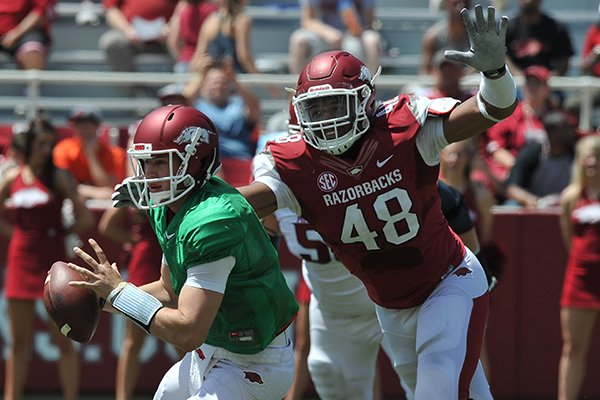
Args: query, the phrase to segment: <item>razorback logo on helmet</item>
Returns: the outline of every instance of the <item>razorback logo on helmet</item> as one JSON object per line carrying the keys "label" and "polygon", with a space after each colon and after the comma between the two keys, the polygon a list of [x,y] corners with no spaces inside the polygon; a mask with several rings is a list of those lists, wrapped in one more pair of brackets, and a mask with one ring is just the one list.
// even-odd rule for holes
{"label": "razorback logo on helmet", "polygon": [[263,384],[264,383],[261,376],[258,374],[254,372],[246,371],[244,371],[245,379],[253,383]]}
{"label": "razorback logo on helmet", "polygon": [[361,71],[359,76],[359,80],[371,83],[372,79],[372,76],[370,72],[367,67],[363,65],[362,67],[361,65]]}
{"label": "razorback logo on helmet", "polygon": [[324,85],[319,85],[310,87],[308,90],[309,93],[324,90],[328,90],[332,89],[332,86],[329,84],[322,84]]}
{"label": "razorback logo on helmet", "polygon": [[318,176],[317,181],[318,186],[322,191],[326,192],[330,192],[336,188],[338,184],[338,179],[333,173],[329,172],[323,172]]}
{"label": "razorback logo on helmet", "polygon": [[184,129],[181,133],[174,141],[176,144],[191,143],[194,138],[194,135],[199,134],[198,143],[210,143],[209,136],[214,133],[207,130],[201,127],[191,126],[193,127],[188,127]]}

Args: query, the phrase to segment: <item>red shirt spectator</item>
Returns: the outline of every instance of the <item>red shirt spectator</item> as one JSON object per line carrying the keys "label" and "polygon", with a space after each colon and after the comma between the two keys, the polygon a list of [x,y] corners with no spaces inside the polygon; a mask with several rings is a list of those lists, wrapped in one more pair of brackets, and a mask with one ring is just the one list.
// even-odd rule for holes
{"label": "red shirt spectator", "polygon": [[[480,150],[492,176],[501,186],[508,177],[510,170],[514,164],[517,152],[529,142],[545,142],[547,138],[541,119],[548,111],[559,108],[551,96],[551,89],[548,84],[549,70],[540,66],[532,66],[525,70],[526,81],[523,90],[523,99],[518,105],[512,115],[495,125],[479,138],[481,146]],[[491,184],[492,188],[499,185]],[[502,196],[502,192],[495,194]]]}
{"label": "red shirt spectator", "polygon": [[[54,0],[8,0],[0,2],[0,36],[5,34],[19,25],[31,11],[48,19],[53,15]],[[47,34],[49,25],[46,19],[46,23],[43,24],[43,29]]]}
{"label": "red shirt spectator", "polygon": [[600,76],[600,23],[594,23],[588,28],[582,49],[582,62],[581,69],[584,74],[590,74],[596,76]]}
{"label": "red shirt spectator", "polygon": [[175,34],[176,47],[175,51],[178,53],[177,62],[186,64],[185,69],[193,56],[198,42],[198,36],[201,28],[204,22],[209,15],[218,10],[218,6],[214,3],[208,0],[192,1],[184,1],[182,6],[179,10],[178,16],[176,15],[172,26],[173,34]]}
{"label": "red shirt spectator", "polygon": [[177,2],[176,0],[146,0],[142,1],[136,0],[103,0],[103,5],[106,9],[114,7],[118,8],[128,21],[132,21],[132,17],[136,16],[148,20],[153,20],[162,17],[164,17],[167,22],[173,13]]}
{"label": "red shirt spectator", "polygon": [[0,51],[6,52],[15,57],[21,68],[26,69],[44,69],[46,65],[47,54],[50,43],[49,21],[53,15],[54,0],[12,0],[8,1],[0,1]]}

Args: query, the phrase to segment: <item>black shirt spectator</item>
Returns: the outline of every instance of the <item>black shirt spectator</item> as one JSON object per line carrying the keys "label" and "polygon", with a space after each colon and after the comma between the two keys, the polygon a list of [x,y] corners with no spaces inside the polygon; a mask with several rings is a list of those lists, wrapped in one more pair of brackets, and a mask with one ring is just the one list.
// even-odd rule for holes
{"label": "black shirt spectator", "polygon": [[542,12],[539,7],[540,1],[520,0],[520,11],[516,17],[509,20],[506,38],[508,59],[512,72],[519,74],[528,67],[534,65],[544,66],[550,70],[552,75],[560,76],[565,75],[568,69],[569,59],[574,53],[569,33],[565,25]]}

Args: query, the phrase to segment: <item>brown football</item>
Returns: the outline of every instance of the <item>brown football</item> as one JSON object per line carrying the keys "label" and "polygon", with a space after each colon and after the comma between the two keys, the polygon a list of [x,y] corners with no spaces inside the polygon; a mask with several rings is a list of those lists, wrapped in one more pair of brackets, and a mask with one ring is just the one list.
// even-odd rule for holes
{"label": "brown football", "polygon": [[67,283],[71,281],[84,280],[81,274],[69,268],[66,262],[56,261],[51,267],[44,286],[44,302],[47,312],[62,334],[77,342],[84,343],[89,342],[94,334],[99,320],[100,312],[100,302],[98,296],[90,289],[71,286]]}

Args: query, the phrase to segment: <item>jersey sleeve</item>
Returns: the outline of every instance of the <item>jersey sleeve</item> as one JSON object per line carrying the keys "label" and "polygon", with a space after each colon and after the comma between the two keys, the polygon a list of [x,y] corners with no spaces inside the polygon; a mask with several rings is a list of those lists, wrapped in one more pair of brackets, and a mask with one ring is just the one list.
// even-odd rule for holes
{"label": "jersey sleeve", "polygon": [[288,208],[298,215],[301,215],[301,208],[297,198],[287,184],[282,181],[280,176],[276,169],[274,160],[268,149],[256,155],[253,161],[253,169],[255,182],[260,182],[268,186],[273,192],[277,199],[277,209]]}
{"label": "jersey sleeve", "polygon": [[431,166],[439,164],[440,160],[440,151],[449,144],[445,137],[443,129],[443,119],[439,118],[428,118],[422,127],[416,139],[416,145],[421,156],[427,165]]}
{"label": "jersey sleeve", "polygon": [[450,112],[460,104],[459,100],[447,97],[443,98],[432,99],[414,96],[410,100],[409,106],[416,120],[421,125],[421,129],[416,139],[416,144],[420,154],[428,166],[438,165],[441,150],[448,145],[443,129],[443,117],[447,116]]}

